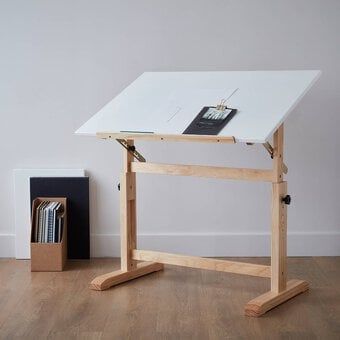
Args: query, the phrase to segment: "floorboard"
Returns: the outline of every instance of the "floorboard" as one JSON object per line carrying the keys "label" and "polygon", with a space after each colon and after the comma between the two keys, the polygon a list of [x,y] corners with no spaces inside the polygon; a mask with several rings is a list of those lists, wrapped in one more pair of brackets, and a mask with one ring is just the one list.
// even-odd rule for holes
{"label": "floorboard", "polygon": [[[232,274],[169,266],[165,266],[165,270],[151,274],[102,292],[95,291],[88,289],[89,282],[96,276],[119,268],[119,259],[94,259],[87,261],[70,261],[66,271],[59,273],[30,273],[30,261],[18,261],[11,259],[0,259],[0,339],[123,339],[287,339],[340,339],[340,257],[311,257],[307,258],[288,258],[289,278],[300,278],[309,281],[311,288],[309,292],[302,294],[278,307],[260,318],[251,318],[243,316],[244,306],[248,301],[270,289],[269,280]],[[269,258],[237,258],[240,260],[269,265]]]}

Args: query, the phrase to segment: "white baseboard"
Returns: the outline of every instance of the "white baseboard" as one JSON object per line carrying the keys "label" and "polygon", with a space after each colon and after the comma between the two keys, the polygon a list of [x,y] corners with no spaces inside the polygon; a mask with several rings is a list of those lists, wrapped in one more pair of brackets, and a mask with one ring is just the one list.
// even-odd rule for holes
{"label": "white baseboard", "polygon": [[[212,234],[208,233],[196,234],[180,234],[143,234],[138,236],[138,248],[143,249],[154,250],[199,256],[226,256],[247,257],[270,256],[270,233],[234,233]],[[288,256],[340,256],[340,232],[317,232],[313,233],[297,232],[288,234]],[[119,257],[120,245],[119,235],[113,234],[104,235],[102,234],[91,234],[91,251],[92,257]]]}
{"label": "white baseboard", "polygon": [[[138,236],[138,248],[183,254],[189,254],[199,256],[243,256],[245,257],[270,256],[270,235],[266,233],[232,233],[214,234],[210,233],[192,234],[179,233],[177,234],[143,234]],[[315,232],[311,233],[303,232],[288,233],[288,256],[340,256],[340,232]],[[91,234],[91,257],[120,257],[120,242],[118,234]],[[15,257],[15,234],[0,234],[0,257]]]}
{"label": "white baseboard", "polygon": [[8,258],[15,257],[15,234],[0,234],[0,258]]}

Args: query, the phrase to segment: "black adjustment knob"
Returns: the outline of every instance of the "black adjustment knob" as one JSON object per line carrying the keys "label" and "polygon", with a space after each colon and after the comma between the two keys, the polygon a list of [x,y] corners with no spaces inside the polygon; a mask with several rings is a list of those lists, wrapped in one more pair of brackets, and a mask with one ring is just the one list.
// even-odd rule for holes
{"label": "black adjustment knob", "polygon": [[289,205],[291,202],[291,196],[289,195],[287,195],[282,198],[282,202],[283,202],[287,205]]}
{"label": "black adjustment knob", "polygon": [[134,152],[136,149],[134,145],[130,146],[128,146],[128,150]]}
{"label": "black adjustment knob", "polygon": [[118,183],[117,188],[118,186],[118,191],[120,191],[120,183]]}

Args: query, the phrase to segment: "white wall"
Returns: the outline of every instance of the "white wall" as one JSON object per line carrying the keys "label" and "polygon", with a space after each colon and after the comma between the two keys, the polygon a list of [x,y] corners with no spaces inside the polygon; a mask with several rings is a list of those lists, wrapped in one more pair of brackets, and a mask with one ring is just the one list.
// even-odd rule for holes
{"label": "white wall", "polygon": [[[286,162],[289,166],[288,185],[293,201],[289,209],[289,255],[340,255],[340,141],[340,76],[340,2],[336,0],[228,1],[179,0],[107,1],[62,0],[54,1],[0,1],[0,189],[0,254],[10,256],[14,254],[14,221],[12,168],[86,168],[91,178],[91,216],[92,254],[96,256],[119,255],[119,213],[117,185],[121,164],[121,150],[117,144],[84,137],[76,137],[73,132],[107,102],[144,71],[223,70],[321,69],[324,74],[298,106],[286,123]],[[141,246],[170,251],[179,251],[205,255],[261,255],[269,253],[270,189],[269,184],[249,183],[203,179],[144,175],[138,178],[139,226]],[[148,160],[163,162],[260,167],[270,166],[270,159],[260,146],[140,143],[139,147]]]}

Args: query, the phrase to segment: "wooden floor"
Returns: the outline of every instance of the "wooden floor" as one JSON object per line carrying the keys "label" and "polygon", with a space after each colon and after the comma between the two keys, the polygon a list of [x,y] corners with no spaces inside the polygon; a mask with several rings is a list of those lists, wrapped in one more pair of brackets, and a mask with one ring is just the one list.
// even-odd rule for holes
{"label": "wooden floor", "polygon": [[[158,272],[102,292],[88,290],[88,284],[95,276],[119,268],[118,259],[104,259],[70,262],[67,271],[60,273],[30,273],[30,261],[0,260],[0,339],[61,339],[66,340],[75,338],[90,339],[243,339],[340,339],[340,257],[324,258],[289,258],[289,277],[307,279],[311,285],[311,290],[287,302],[260,318],[251,318],[243,316],[244,304],[269,289],[269,280],[224,273],[166,266],[164,271]],[[251,262],[269,264],[269,259],[241,259]]]}

